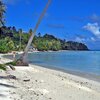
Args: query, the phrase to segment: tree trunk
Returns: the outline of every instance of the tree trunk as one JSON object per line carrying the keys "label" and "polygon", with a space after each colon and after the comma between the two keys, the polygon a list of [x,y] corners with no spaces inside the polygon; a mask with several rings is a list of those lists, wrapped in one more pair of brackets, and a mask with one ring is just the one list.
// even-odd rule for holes
{"label": "tree trunk", "polygon": [[44,9],[39,18],[34,29],[32,34],[30,38],[29,39],[28,43],[25,49],[23,54],[21,56],[17,61],[16,64],[19,66],[28,66],[27,55],[28,57],[28,51],[30,47],[34,37],[36,31],[38,27],[44,16],[44,15],[46,12],[50,4],[51,0],[48,0],[48,1],[45,8]]}

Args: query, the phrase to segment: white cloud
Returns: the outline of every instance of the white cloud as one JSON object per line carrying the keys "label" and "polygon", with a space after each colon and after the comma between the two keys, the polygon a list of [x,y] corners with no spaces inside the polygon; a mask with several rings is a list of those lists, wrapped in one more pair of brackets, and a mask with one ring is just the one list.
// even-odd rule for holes
{"label": "white cloud", "polygon": [[92,23],[94,24],[88,23],[87,25],[83,27],[84,29],[89,31],[99,38],[100,38],[100,25],[99,27],[98,23]]}
{"label": "white cloud", "polygon": [[89,19],[93,22],[100,22],[100,16],[96,15],[98,14],[94,14],[90,16],[89,15]]}
{"label": "white cloud", "polygon": [[95,41],[99,40],[94,37],[82,38],[81,38],[77,36],[75,39],[75,41],[80,42],[90,42],[88,41],[97,42]]}
{"label": "white cloud", "polygon": [[93,37],[89,38],[93,41],[95,41],[97,40]]}
{"label": "white cloud", "polygon": [[80,42],[86,41],[85,40],[84,38],[76,37],[75,41]]}

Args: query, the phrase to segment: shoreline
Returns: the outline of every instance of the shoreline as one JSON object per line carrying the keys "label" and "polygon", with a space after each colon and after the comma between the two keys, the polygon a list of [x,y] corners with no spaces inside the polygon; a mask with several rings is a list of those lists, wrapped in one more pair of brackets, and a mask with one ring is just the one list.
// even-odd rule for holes
{"label": "shoreline", "polygon": [[[50,67],[46,66],[38,65],[31,63],[28,64],[32,65],[39,66],[43,68],[51,69],[52,70],[59,71],[70,74],[77,76],[79,76],[83,78],[84,78],[95,81],[100,82],[100,75],[98,75],[90,73],[83,72],[75,70],[65,69],[54,67]],[[11,60],[13,59],[7,58],[3,56],[3,58],[10,60]],[[17,52],[17,54],[22,54],[22,52]],[[10,53],[8,54],[4,54],[7,55],[13,55]],[[28,52],[31,53],[33,52]],[[35,53],[35,52],[34,51],[34,53]]]}
{"label": "shoreline", "polygon": [[[85,78],[78,75],[74,75],[70,73],[61,71],[62,70],[58,70],[47,68],[44,67],[31,64],[29,64],[29,67],[18,66],[17,68],[15,65],[16,70],[14,71],[13,71],[10,69],[9,68],[7,72],[11,75],[17,76],[15,77],[17,78],[16,80],[12,79],[6,79],[7,84],[11,85],[12,86],[17,88],[9,88],[9,92],[7,89],[6,91],[8,91],[7,94],[8,95],[9,93],[9,99],[4,99],[7,100],[13,100],[17,99],[22,100],[33,100],[33,98],[36,100],[36,99],[41,100],[62,100],[60,99],[65,100],[99,100],[100,96],[100,82],[95,81],[90,79]],[[4,63],[7,60],[8,62],[8,59],[4,58],[1,59],[4,59]],[[0,76],[3,75],[2,72]],[[24,80],[29,80],[25,82]]]}
{"label": "shoreline", "polygon": [[83,72],[71,70],[69,69],[70,70],[66,69],[63,69],[55,67],[50,68],[50,67],[38,65],[30,63],[30,65],[40,66],[40,67],[49,69],[62,72],[73,75],[77,76],[91,80],[95,81],[100,82],[100,75],[97,75],[90,73]]}
{"label": "shoreline", "polygon": [[[14,98],[21,100],[33,100],[34,97],[35,99],[36,100],[38,97],[38,100],[51,100],[50,98],[52,98],[52,100],[70,100],[84,100],[83,98],[85,98],[85,100],[95,100],[99,100],[100,96],[100,83],[96,81],[91,80],[67,73],[62,72],[60,71],[44,68],[40,66],[32,65],[30,63],[29,67],[25,67],[19,66],[21,67],[15,67],[16,69],[16,71],[9,71],[10,74],[15,76],[19,79],[17,80],[9,80],[10,84],[11,84],[15,85],[13,86],[18,88],[14,89],[11,89],[10,92],[10,98],[12,98],[12,100],[16,99]],[[29,80],[25,82],[24,80]],[[25,96],[26,95],[28,96]],[[20,99],[21,98],[23,99]],[[41,99],[42,98],[44,99]]]}
{"label": "shoreline", "polygon": [[[86,81],[89,82],[89,84],[92,84],[91,82],[93,82],[93,83],[97,83],[98,85],[100,85],[100,82],[99,81],[94,80],[84,77],[81,74],[79,75],[79,73],[76,73],[73,71],[74,72],[68,71],[67,73],[66,71],[57,70],[57,69],[46,68],[46,67],[38,66],[38,65],[30,64],[31,67],[30,68],[35,68],[40,70],[49,71],[52,72],[54,74],[55,73],[55,76],[57,74],[58,75],[59,74],[60,75],[61,74],[62,77],[64,74],[65,76],[70,76],[72,78],[72,81],[74,81],[75,82],[78,83],[78,82],[81,83],[82,81]],[[76,79],[75,81],[74,78]],[[73,75],[72,73],[74,73]],[[77,79],[79,79],[78,81]],[[89,81],[91,81],[90,83]],[[75,75],[76,74],[76,75]],[[100,91],[99,92],[100,92]]]}

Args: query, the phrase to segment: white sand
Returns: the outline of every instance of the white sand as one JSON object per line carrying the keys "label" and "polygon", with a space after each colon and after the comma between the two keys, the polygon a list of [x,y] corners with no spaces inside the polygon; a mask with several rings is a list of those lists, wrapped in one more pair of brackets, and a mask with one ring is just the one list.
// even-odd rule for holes
{"label": "white sand", "polygon": [[[0,100],[11,100],[9,97],[10,93],[9,95],[9,90],[10,88],[8,86],[12,85],[6,81],[8,80],[6,79],[5,78],[8,74],[7,72],[0,70]],[[5,54],[0,54],[0,64],[3,64],[11,61],[12,60],[8,59],[1,57]],[[4,78],[3,78],[3,77],[4,77]]]}
{"label": "white sand", "polygon": [[[9,99],[5,99],[8,100],[43,100],[100,100],[100,83],[87,79],[77,76],[62,72],[45,68],[39,67],[40,66],[30,65],[30,67],[16,67],[16,70],[14,71],[10,70],[10,69],[6,72],[9,72],[7,73],[13,75],[17,77],[17,80],[11,79],[10,80],[6,79],[6,82],[11,85],[15,87],[17,88],[9,88],[9,90],[6,95],[8,95]],[[0,87],[0,92],[2,89],[0,85]],[[5,73],[4,75],[6,75]],[[2,100],[4,100],[3,98]]]}
{"label": "white sand", "polygon": [[[0,95],[0,100],[10,100],[9,95],[9,91],[8,93],[9,89],[10,88],[4,87],[6,86],[0,86]],[[7,82],[2,80],[2,82],[0,81],[0,85],[1,85],[1,82],[3,84],[7,84]]]}

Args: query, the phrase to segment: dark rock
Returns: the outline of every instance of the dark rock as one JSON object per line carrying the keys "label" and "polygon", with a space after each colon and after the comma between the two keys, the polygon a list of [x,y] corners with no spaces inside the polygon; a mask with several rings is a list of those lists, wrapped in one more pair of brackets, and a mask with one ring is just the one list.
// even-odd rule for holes
{"label": "dark rock", "polygon": [[7,77],[11,79],[17,79],[16,76],[12,75],[8,75]]}
{"label": "dark rock", "polygon": [[29,79],[26,79],[22,81],[27,82],[31,80]]}
{"label": "dark rock", "polygon": [[37,82],[37,80],[34,81]]}

